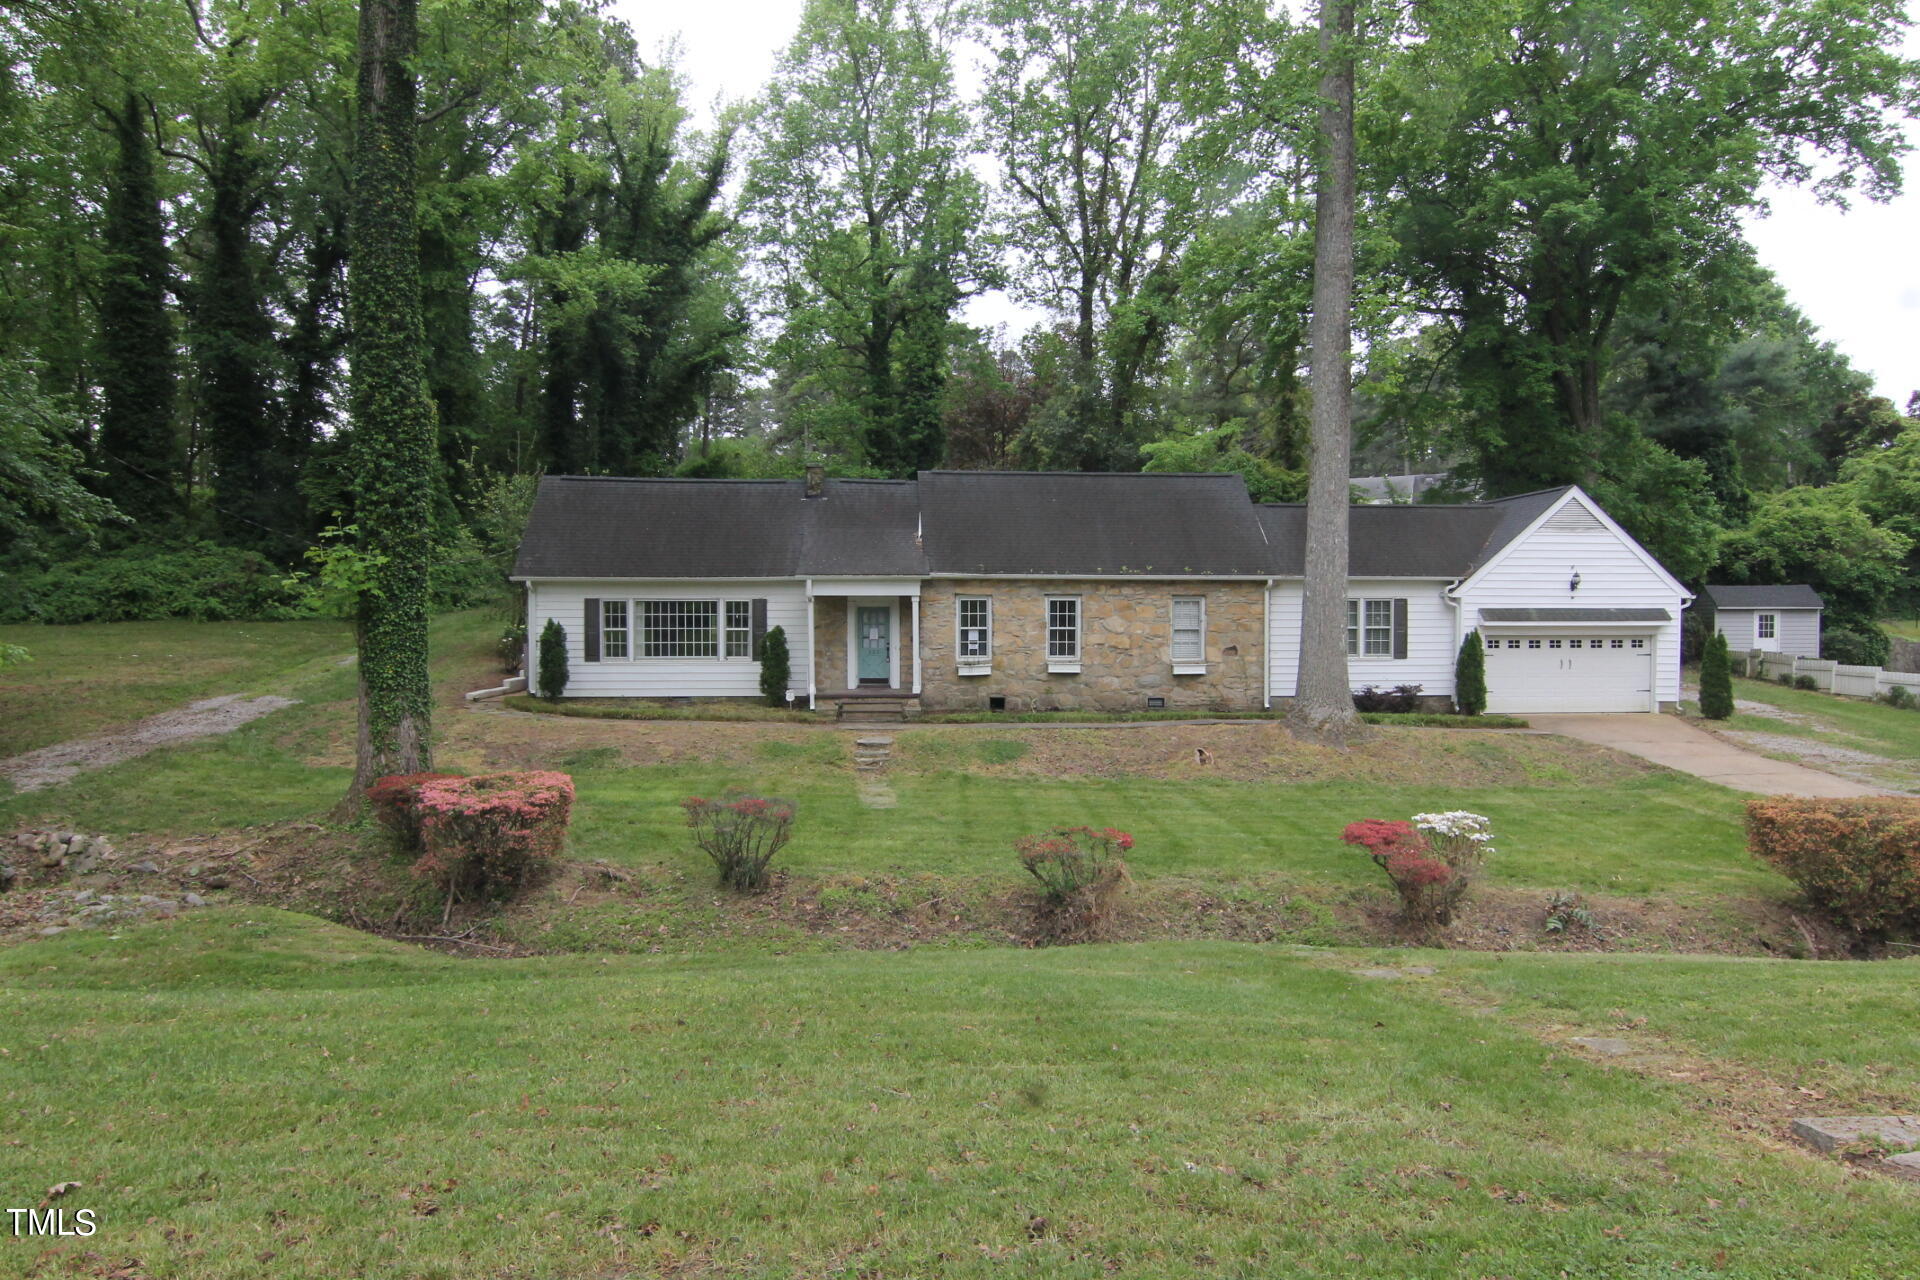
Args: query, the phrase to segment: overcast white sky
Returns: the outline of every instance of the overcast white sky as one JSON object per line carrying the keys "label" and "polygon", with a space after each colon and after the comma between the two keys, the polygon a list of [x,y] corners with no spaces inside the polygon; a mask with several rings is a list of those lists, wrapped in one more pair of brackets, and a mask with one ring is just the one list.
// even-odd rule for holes
{"label": "overcast white sky", "polygon": [[[1874,376],[1878,392],[1903,407],[1910,393],[1920,389],[1920,161],[1909,156],[1907,193],[1885,206],[1859,202],[1848,212],[1820,204],[1804,191],[1773,190],[1772,214],[1749,222],[1749,235],[1763,263],[1773,270],[1793,301],[1860,369]],[[613,8],[631,24],[646,51],[678,38],[680,67],[690,83],[692,104],[704,108],[719,100],[751,97],[769,76],[777,55],[796,27],[803,0],[704,0],[700,3],[664,5],[652,0],[614,0]],[[1032,322],[1033,314],[1004,297],[976,298],[967,311],[968,322],[988,327],[1003,322],[1016,330]],[[1909,49],[1920,49],[1920,35],[1909,34]],[[1909,136],[1920,138],[1920,130],[1910,125]]]}

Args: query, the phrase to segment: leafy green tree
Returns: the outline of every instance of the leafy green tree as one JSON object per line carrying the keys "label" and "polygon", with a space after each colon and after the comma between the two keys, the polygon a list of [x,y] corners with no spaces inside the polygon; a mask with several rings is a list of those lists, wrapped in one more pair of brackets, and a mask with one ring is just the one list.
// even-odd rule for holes
{"label": "leafy green tree", "polygon": [[[761,259],[771,271],[783,323],[770,354],[787,378],[815,383],[839,404],[808,431],[890,476],[939,465],[945,453],[944,388],[949,368],[949,319],[963,298],[996,281],[992,237],[982,234],[986,197],[967,163],[972,131],[954,88],[949,6],[944,0],[811,0],[765,96],[746,193]],[[793,401],[803,413],[816,402]]]}
{"label": "leafy green tree", "polygon": [[540,633],[538,645],[536,691],[543,699],[556,700],[562,696],[569,681],[569,671],[565,628],[556,620],[549,617]]}
{"label": "leafy green tree", "polygon": [[1736,216],[1759,201],[1763,181],[1817,182],[1822,191],[1884,198],[1899,188],[1900,118],[1916,101],[1915,63],[1897,53],[1903,21],[1898,0],[1731,0],[1708,15],[1686,0],[1621,5],[1608,0],[1493,0],[1488,4],[1416,6],[1413,37],[1380,84],[1368,130],[1378,162],[1370,168],[1376,198],[1391,205],[1402,270],[1457,343],[1456,372],[1471,418],[1472,467],[1495,495],[1560,482],[1591,483],[1602,468],[1609,423],[1602,397],[1616,319],[1740,247]]}
{"label": "leafy green tree", "polygon": [[102,398],[98,443],[107,493],[131,519],[151,527],[175,522],[182,513],[178,487],[183,454],[175,423],[176,335],[167,300],[171,269],[155,171],[153,146],[147,131],[148,102],[130,92],[119,103],[105,109],[116,145],[116,164],[108,179],[103,234],[103,263],[100,283],[98,364]]}
{"label": "leafy green tree", "polygon": [[1904,418],[1908,425],[1884,447],[1866,449],[1844,462],[1836,488],[1852,500],[1877,526],[1910,541],[1901,582],[1893,594],[1908,607],[1920,601],[1920,419]]}
{"label": "leafy green tree", "polygon": [[1480,633],[1477,629],[1469,632],[1463,641],[1456,660],[1454,703],[1461,715],[1476,716],[1481,714],[1486,710],[1487,696],[1485,662],[1485,650]]}
{"label": "leafy green tree", "polygon": [[1300,502],[1306,498],[1307,477],[1303,471],[1284,469],[1269,459],[1254,454],[1242,445],[1237,423],[1216,430],[1188,436],[1167,437],[1142,445],[1146,472],[1236,472],[1243,477],[1254,502]]}
{"label": "leafy green tree", "polygon": [[84,481],[92,476],[78,447],[70,443],[79,433],[77,416],[42,390],[36,369],[22,361],[0,359],[0,537],[16,555],[42,551],[49,533],[67,533],[90,543],[100,526],[123,518],[110,501],[89,491]]}
{"label": "leafy green tree", "polygon": [[1825,598],[1827,626],[1863,630],[1873,627],[1887,601],[1901,588],[1911,540],[1906,535],[1876,525],[1844,487],[1817,488],[1801,487],[1762,496],[1757,501],[1753,520],[1744,528],[1730,532],[1720,542],[1716,576],[1730,583],[1768,584],[1806,582]]}
{"label": "leafy green tree", "polygon": [[760,688],[769,705],[778,707],[786,705],[791,676],[791,666],[788,642],[783,627],[775,626],[767,631],[762,640],[760,659]]}
{"label": "leafy green tree", "polygon": [[358,614],[359,742],[350,806],[379,776],[422,772],[431,764],[431,691],[428,674],[428,609],[431,495],[435,458],[435,427],[431,402],[424,395],[416,189],[417,89],[412,69],[418,38],[416,0],[362,0],[358,41],[360,55],[349,278],[353,503],[361,551],[373,567]]}
{"label": "leafy green tree", "polygon": [[1723,634],[1716,632],[1709,636],[1704,646],[1700,669],[1699,698],[1701,713],[1704,718],[1714,720],[1725,720],[1733,714],[1734,706],[1730,658],[1727,640]]}
{"label": "leafy green tree", "polygon": [[1180,311],[1180,261],[1205,218],[1226,196],[1216,184],[1219,139],[1210,129],[1218,102],[1189,93],[1196,62],[1215,66],[1245,5],[1190,0],[986,0],[979,29],[993,56],[982,107],[992,154],[1004,176],[1002,210],[1020,266],[1014,281],[1018,295],[1059,315],[1070,337],[1072,364],[1050,403],[1030,419],[1021,451],[1037,465],[1082,470],[1135,469],[1139,445],[1152,434],[1149,400]]}

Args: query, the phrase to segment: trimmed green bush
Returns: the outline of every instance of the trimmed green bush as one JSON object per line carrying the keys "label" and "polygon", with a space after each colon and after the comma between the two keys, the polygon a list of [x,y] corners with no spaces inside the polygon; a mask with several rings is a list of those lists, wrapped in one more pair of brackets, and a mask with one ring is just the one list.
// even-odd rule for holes
{"label": "trimmed green bush", "polygon": [[762,639],[760,658],[761,665],[760,688],[770,706],[781,707],[786,705],[788,687],[791,675],[789,648],[783,627],[775,626],[766,632]]}
{"label": "trimmed green bush", "polygon": [[561,697],[569,680],[569,673],[565,630],[556,620],[549,618],[539,638],[537,691],[541,697],[552,701]]}
{"label": "trimmed green bush", "polygon": [[1829,626],[1822,635],[1821,648],[1823,657],[1848,665],[1873,666],[1885,666],[1891,655],[1891,643],[1886,634],[1877,627],[1860,628],[1845,626]]}
{"label": "trimmed green bush", "polygon": [[1725,636],[1716,633],[1708,637],[1703,652],[1700,673],[1700,706],[1703,717],[1714,720],[1725,720],[1733,714],[1734,707],[1729,650]]}
{"label": "trimmed green bush", "polygon": [[1811,675],[1799,674],[1794,677],[1794,688],[1806,691],[1819,691],[1819,684]]}
{"label": "trimmed green bush", "polygon": [[1469,632],[1463,641],[1456,662],[1456,682],[1455,705],[1461,715],[1476,716],[1485,711],[1487,699],[1484,646],[1478,629]]}

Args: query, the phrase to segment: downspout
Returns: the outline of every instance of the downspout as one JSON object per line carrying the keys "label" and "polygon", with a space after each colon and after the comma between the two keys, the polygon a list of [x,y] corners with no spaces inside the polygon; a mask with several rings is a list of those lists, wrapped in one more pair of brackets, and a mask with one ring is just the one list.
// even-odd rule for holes
{"label": "downspout", "polygon": [[817,680],[817,649],[815,639],[815,606],[812,579],[808,578],[804,582],[807,610],[807,658],[809,678],[808,695],[808,710],[812,711],[816,709]]}
{"label": "downspout", "polygon": [[1266,582],[1263,591],[1264,636],[1262,657],[1263,669],[1263,709],[1272,710],[1272,632],[1271,595],[1274,579],[1269,578]]}
{"label": "downspout", "polygon": [[[1454,656],[1456,669],[1460,650],[1465,638],[1464,623],[1464,611],[1462,603],[1454,593],[1463,585],[1465,579],[1456,580],[1443,590],[1443,599],[1453,608],[1453,621],[1454,631],[1452,652]],[[1458,692],[1456,678],[1453,695],[1457,700]]]}
{"label": "downspout", "polygon": [[530,578],[525,585],[526,598],[525,629],[523,660],[523,675],[527,681],[529,693],[534,691],[535,662],[534,657],[536,638],[535,628],[536,592],[534,583]]}

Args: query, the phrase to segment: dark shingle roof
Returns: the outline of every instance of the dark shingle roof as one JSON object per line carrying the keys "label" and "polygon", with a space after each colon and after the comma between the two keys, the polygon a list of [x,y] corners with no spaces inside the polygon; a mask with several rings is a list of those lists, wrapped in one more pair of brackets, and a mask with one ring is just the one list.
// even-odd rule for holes
{"label": "dark shingle roof", "polygon": [[[1299,576],[1305,561],[1305,507],[1298,505],[1254,505],[1237,474],[1106,474],[931,471],[912,481],[830,480],[817,499],[807,499],[800,480],[705,480],[545,477],[541,482],[513,572],[525,578],[761,578],[958,575]],[[1421,506],[1363,505],[1350,508],[1350,573],[1369,577],[1459,578],[1480,567],[1567,492],[1559,489],[1485,503]]]}
{"label": "dark shingle roof", "polygon": [[[1363,505],[1349,508],[1349,574],[1362,577],[1465,577],[1480,567],[1557,501],[1567,491],[1563,487],[1491,502],[1448,505]],[[1285,577],[1303,575],[1306,540],[1305,506],[1298,504],[1264,504],[1256,508],[1276,557],[1274,572]]]}
{"label": "dark shingle roof", "polygon": [[541,578],[785,578],[810,575],[923,575],[927,568],[916,542],[918,511],[913,482],[827,481],[822,498],[805,500],[803,481],[672,480],[550,476],[542,479],[515,564],[514,576]]}
{"label": "dark shingle roof", "polygon": [[1241,477],[1236,474],[1112,474],[931,471],[921,473],[919,483],[927,557],[931,571],[938,574],[1099,575],[1179,576],[1188,574],[1262,576],[1271,573],[1272,556]]}
{"label": "dark shingle roof", "polygon": [[1807,609],[1823,609],[1823,599],[1807,584],[1786,584],[1782,585],[1707,585],[1704,589],[1716,609],[1794,608]]}
{"label": "dark shingle roof", "polygon": [[1671,614],[1665,608],[1557,607],[1534,608],[1518,607],[1514,608],[1485,608],[1480,610],[1481,619],[1488,623],[1647,623],[1672,621]]}

